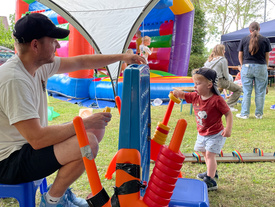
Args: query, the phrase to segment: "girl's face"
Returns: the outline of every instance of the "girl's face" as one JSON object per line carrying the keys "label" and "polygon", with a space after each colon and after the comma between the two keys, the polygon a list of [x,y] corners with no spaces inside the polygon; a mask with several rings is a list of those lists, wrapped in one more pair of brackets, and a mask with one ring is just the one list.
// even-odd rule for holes
{"label": "girl's face", "polygon": [[144,45],[147,46],[149,46],[151,42],[151,40],[146,40],[145,42],[144,40]]}
{"label": "girl's face", "polygon": [[212,83],[210,81],[203,79],[194,79],[194,84],[195,84],[194,88],[197,93],[202,96],[209,94],[209,91],[210,93],[212,87]]}

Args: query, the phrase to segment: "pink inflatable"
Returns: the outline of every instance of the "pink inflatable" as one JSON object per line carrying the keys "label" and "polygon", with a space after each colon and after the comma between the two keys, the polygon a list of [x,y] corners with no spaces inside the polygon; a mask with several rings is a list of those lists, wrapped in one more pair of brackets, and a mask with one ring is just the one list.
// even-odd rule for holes
{"label": "pink inflatable", "polygon": [[57,55],[60,57],[68,57],[68,48],[69,42],[67,41],[59,41],[60,46],[61,47],[57,49]]}

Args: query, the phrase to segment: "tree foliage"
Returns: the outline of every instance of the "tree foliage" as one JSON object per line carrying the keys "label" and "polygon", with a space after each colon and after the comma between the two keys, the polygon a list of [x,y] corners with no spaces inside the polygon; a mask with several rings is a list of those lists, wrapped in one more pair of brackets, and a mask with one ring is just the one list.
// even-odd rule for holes
{"label": "tree foliage", "polygon": [[260,21],[263,15],[258,12],[263,9],[264,5],[264,0],[215,0],[217,1],[209,0],[200,0],[200,5],[202,10],[206,13],[207,21],[207,32],[208,40],[219,37],[224,34],[241,29],[249,25],[250,22],[255,21]]}
{"label": "tree foliage", "polygon": [[14,50],[14,41],[12,37],[12,32],[14,25],[15,19],[15,15],[14,14],[9,16],[10,22],[9,29],[7,30],[4,25],[2,20],[0,18],[0,45],[11,49]]}
{"label": "tree foliage", "polygon": [[206,61],[205,52],[206,51],[205,44],[206,29],[207,23],[205,18],[205,14],[201,9],[199,5],[199,0],[192,1],[193,4],[195,9],[194,23],[193,26],[193,33],[192,42],[191,53],[189,61],[188,72],[187,76],[191,76],[191,72],[193,69],[202,67],[205,61]]}
{"label": "tree foliage", "polygon": [[205,49],[204,42],[205,42],[206,30],[207,23],[205,19],[205,15],[203,11],[200,8],[200,7],[195,4],[194,5],[195,9],[195,13],[193,29],[192,45],[191,50],[191,54],[203,54]]}

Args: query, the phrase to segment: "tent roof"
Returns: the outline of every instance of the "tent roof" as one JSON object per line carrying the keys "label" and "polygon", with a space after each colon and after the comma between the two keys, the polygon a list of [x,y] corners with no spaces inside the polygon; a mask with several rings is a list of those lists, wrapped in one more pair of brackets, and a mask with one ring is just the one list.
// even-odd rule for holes
{"label": "tent roof", "polygon": [[[153,7],[157,4],[159,0],[140,0],[136,1],[122,0],[117,1],[111,0],[71,0],[68,4],[68,0],[36,0],[62,16],[82,34],[95,50],[97,54],[119,54],[125,52],[132,39],[143,20]],[[117,62],[106,66],[110,73],[111,78],[115,78],[118,73],[119,62]]]}
{"label": "tent roof", "polygon": [[[249,31],[248,27],[231,33],[226,34],[221,36],[221,42],[235,41],[239,41],[240,40],[244,37],[248,35],[249,35]],[[260,34],[268,38],[275,37],[275,20],[270,20],[272,21],[265,22],[260,24]]]}

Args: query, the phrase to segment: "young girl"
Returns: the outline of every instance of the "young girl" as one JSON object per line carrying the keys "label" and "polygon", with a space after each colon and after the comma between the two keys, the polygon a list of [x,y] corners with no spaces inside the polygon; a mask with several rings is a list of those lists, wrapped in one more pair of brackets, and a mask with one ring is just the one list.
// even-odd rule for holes
{"label": "young girl", "polygon": [[[218,177],[217,173],[217,169],[216,154],[219,154],[225,142],[226,138],[231,136],[231,133],[233,121],[233,115],[224,99],[221,97],[216,85],[216,78],[217,74],[214,70],[206,68],[201,68],[193,75],[193,79],[195,84],[195,92],[187,93],[177,90],[173,91],[173,93],[177,98],[185,99],[187,103],[193,103],[194,109],[197,125],[198,134],[197,135],[197,140],[195,144],[194,150],[199,151],[203,154],[207,168],[207,172],[198,174],[197,177],[202,179],[207,184],[208,190],[214,190],[218,189],[215,177]],[[226,127],[224,128],[222,121],[222,117],[224,114],[226,122]]]}
{"label": "young girl", "polygon": [[148,46],[151,44],[151,38],[149,36],[145,36],[144,38],[143,36],[142,43],[140,46],[140,55],[144,57],[146,60],[148,65],[148,56],[152,54],[153,50],[153,48],[150,49]]}
{"label": "young girl", "polygon": [[220,44],[217,44],[213,49],[207,61],[205,62],[204,67],[209,68],[210,68],[216,71],[218,80],[217,84],[219,88],[225,89],[233,92],[233,93],[229,98],[227,102],[229,106],[231,111],[238,111],[234,106],[236,105],[242,92],[242,88],[238,85],[229,80],[228,64],[226,58],[224,57],[225,49],[224,45]]}

